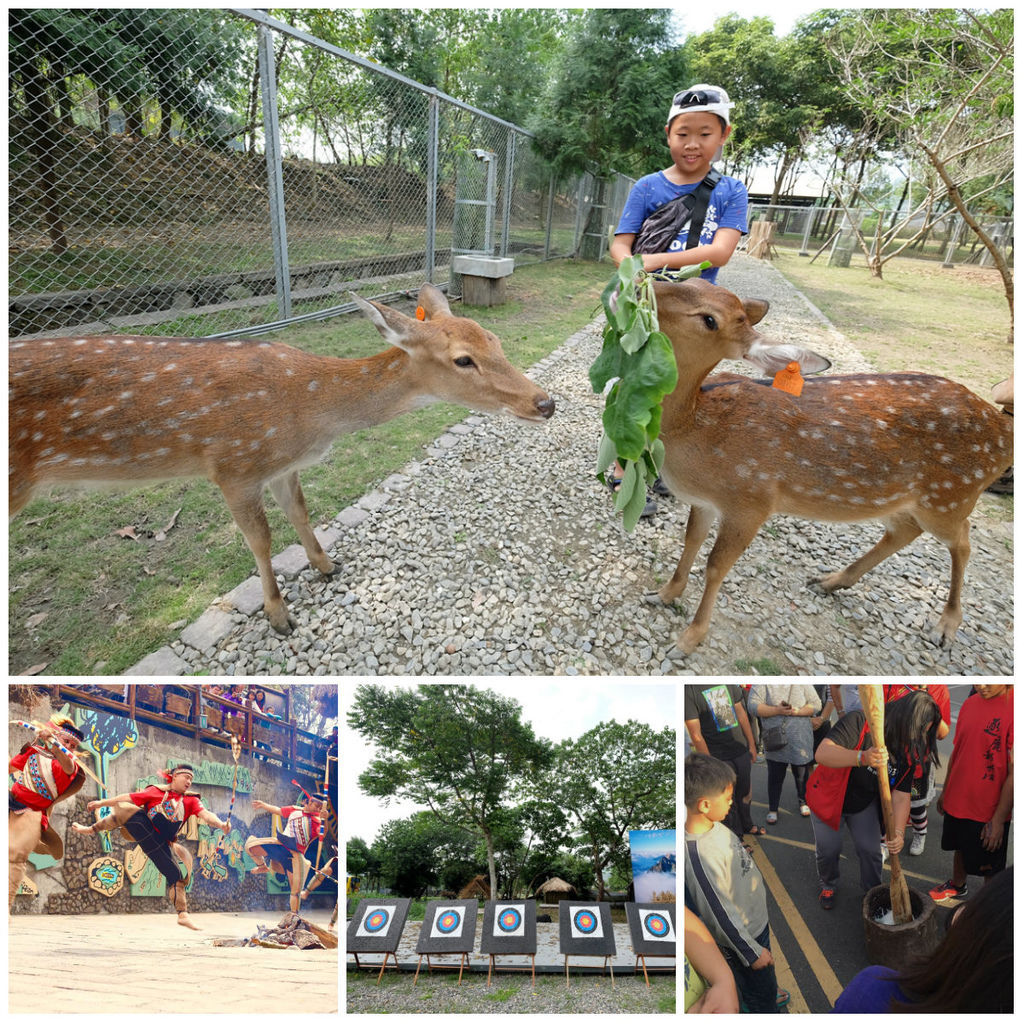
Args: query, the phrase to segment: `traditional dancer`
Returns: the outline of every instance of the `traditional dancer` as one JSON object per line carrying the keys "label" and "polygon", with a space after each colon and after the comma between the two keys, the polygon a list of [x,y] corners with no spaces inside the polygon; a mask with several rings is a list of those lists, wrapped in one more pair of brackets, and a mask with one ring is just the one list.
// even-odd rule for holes
{"label": "traditional dancer", "polygon": [[181,763],[169,771],[158,772],[168,785],[152,785],[141,791],[89,802],[88,809],[93,810],[103,807],[113,807],[112,813],[89,826],[74,824],[72,829],[81,834],[124,828],[167,880],[167,893],[178,914],[178,924],[194,930],[201,930],[188,915],[185,890],[191,877],[193,857],[185,847],[175,841],[182,826],[188,818],[194,816],[204,823],[227,832],[231,826],[204,807],[198,794],[188,793],[194,774],[193,767]]}
{"label": "traditional dancer", "polygon": [[299,910],[304,882],[310,867],[309,862],[303,855],[310,843],[323,835],[323,826],[320,816],[326,796],[320,793],[310,794],[303,789],[306,798],[303,807],[291,806],[279,807],[254,799],[253,806],[280,816],[285,823],[283,832],[264,838],[249,836],[245,842],[245,850],[258,864],[252,871],[253,875],[270,873],[269,861],[282,882],[287,882],[290,889],[290,908],[294,913]]}
{"label": "traditional dancer", "polygon": [[57,860],[63,857],[63,844],[59,835],[50,827],[47,812],[54,803],[72,796],[79,791],[85,780],[85,774],[72,755],[85,736],[70,720],[65,718],[39,728],[35,740],[25,744],[9,763],[9,771],[13,777],[9,792],[9,909],[13,908],[15,895],[27,871],[28,858],[31,853],[47,854]]}

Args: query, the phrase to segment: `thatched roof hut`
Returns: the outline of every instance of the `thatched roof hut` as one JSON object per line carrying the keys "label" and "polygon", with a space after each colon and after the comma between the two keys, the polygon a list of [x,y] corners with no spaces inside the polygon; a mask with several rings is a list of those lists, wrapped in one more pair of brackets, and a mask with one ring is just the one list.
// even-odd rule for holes
{"label": "thatched roof hut", "polygon": [[569,883],[557,877],[548,880],[538,887],[537,892],[537,896],[549,902],[553,902],[566,899],[577,892],[575,888]]}
{"label": "thatched roof hut", "polygon": [[480,899],[487,900],[491,899],[489,881],[484,875],[478,875],[471,880],[459,893],[458,899],[471,899],[475,898]]}

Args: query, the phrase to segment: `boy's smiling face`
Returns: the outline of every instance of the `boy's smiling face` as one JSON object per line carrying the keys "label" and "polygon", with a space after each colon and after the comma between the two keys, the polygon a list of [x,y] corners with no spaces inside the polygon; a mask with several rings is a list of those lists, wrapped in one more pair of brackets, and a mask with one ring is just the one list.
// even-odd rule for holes
{"label": "boy's smiling face", "polygon": [[1008,687],[1006,684],[998,684],[996,685],[977,685],[975,688],[978,693],[985,701],[994,697],[1001,696],[1007,691]]}
{"label": "boy's smiling face", "polygon": [[704,111],[676,115],[666,131],[670,153],[677,172],[683,177],[685,183],[702,179],[707,173],[716,154],[731,132],[731,125],[724,128],[718,115]]}

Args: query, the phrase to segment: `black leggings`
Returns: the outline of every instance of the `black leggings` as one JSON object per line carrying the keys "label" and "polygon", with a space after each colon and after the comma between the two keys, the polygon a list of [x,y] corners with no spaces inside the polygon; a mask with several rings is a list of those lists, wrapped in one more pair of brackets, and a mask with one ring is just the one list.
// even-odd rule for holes
{"label": "black leggings", "polygon": [[770,812],[777,812],[787,771],[791,767],[794,776],[797,792],[798,802],[803,805],[806,801],[806,788],[813,762],[800,765],[768,760],[767,764],[768,772],[768,803]]}
{"label": "black leggings", "polygon": [[733,801],[728,814],[724,820],[725,825],[742,838],[752,826],[751,805],[743,800],[751,789],[751,761],[749,751],[745,750],[740,754],[732,758],[717,758],[732,766],[736,774],[733,796]]}

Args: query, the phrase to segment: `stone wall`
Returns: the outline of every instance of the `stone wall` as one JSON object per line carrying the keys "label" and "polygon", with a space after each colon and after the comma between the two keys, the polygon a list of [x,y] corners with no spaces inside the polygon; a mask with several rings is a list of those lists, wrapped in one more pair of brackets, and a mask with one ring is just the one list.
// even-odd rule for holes
{"label": "stone wall", "polygon": [[[79,835],[70,828],[72,821],[91,825],[96,815],[85,807],[90,800],[136,791],[156,781],[157,770],[186,762],[197,770],[191,791],[199,793],[204,805],[224,820],[228,813],[234,764],[229,748],[200,742],[157,726],[77,706],[52,707],[46,698],[31,707],[19,702],[20,697],[9,702],[9,720],[44,721],[57,712],[69,715],[86,734],[86,749],[102,751],[103,756],[82,755],[83,762],[108,785],[104,795],[90,777],[74,797],[53,805],[50,822],[65,844],[62,861],[32,855],[27,878],[38,890],[38,895],[18,894],[13,913],[168,913],[173,910],[164,893],[164,881],[151,863],[135,854],[136,844],[119,829],[101,834],[110,837],[110,850],[105,850],[100,835]],[[239,762],[238,783],[229,836],[224,843],[228,858],[211,853],[222,833],[192,820],[178,839],[193,855],[193,880],[187,895],[190,911],[288,910],[288,897],[271,875],[250,875],[247,870],[255,864],[242,850],[247,835],[270,836],[273,816],[252,807],[252,797],[280,806],[296,803],[303,793],[291,783],[292,773],[243,752]],[[89,887],[90,865],[106,856],[124,868],[110,866],[110,877],[123,876],[119,889],[111,896]],[[34,734],[22,726],[10,726],[10,755],[15,754]],[[326,885],[303,903],[307,906],[333,906],[336,896]],[[128,863],[146,868],[134,885],[129,877]]]}

